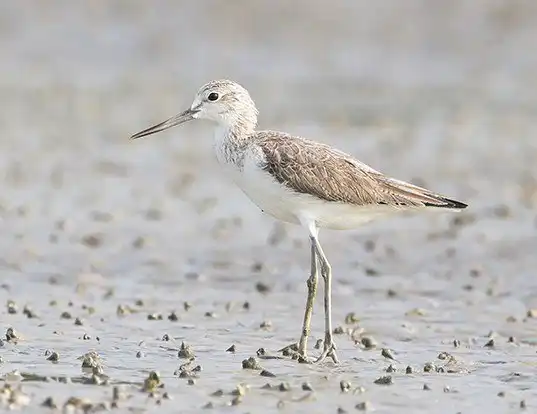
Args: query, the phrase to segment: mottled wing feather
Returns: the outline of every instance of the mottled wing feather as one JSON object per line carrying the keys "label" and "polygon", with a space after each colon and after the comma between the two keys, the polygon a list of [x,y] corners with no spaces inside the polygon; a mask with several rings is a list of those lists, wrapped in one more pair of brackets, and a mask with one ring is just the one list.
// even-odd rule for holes
{"label": "mottled wing feather", "polygon": [[257,133],[256,141],[262,150],[264,157],[261,167],[280,183],[299,193],[309,194],[326,201],[363,205],[383,204],[398,207],[416,207],[425,206],[461,209],[467,206],[424,189],[386,176],[346,154],[326,145],[281,133],[269,131],[262,131]]}

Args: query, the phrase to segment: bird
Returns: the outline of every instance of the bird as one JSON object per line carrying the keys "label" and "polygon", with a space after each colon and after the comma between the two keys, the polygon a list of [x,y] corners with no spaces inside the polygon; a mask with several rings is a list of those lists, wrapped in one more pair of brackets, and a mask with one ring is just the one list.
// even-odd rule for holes
{"label": "bird", "polygon": [[[263,212],[283,222],[299,225],[308,231],[310,252],[310,271],[307,280],[307,295],[301,334],[298,342],[293,345],[301,360],[318,363],[330,358],[336,365],[339,361],[332,331],[332,269],[319,240],[319,229],[350,230],[377,219],[403,211],[436,210],[461,211],[467,204],[403,181],[387,176],[344,152],[325,144],[283,132],[268,130],[257,130],[258,110],[248,91],[238,83],[227,79],[209,81],[198,90],[190,107],[175,116],[132,135],[131,140],[145,137],[194,120],[207,120],[214,124],[213,150],[225,176],[235,183]],[[324,337],[322,350],[318,358],[310,359],[307,354],[307,343],[311,330],[311,321],[320,273],[324,284]]]}

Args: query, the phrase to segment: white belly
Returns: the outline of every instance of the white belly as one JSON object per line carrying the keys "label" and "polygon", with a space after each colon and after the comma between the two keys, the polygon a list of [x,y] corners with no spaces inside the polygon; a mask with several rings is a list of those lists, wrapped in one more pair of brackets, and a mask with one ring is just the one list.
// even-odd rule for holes
{"label": "white belly", "polygon": [[393,213],[399,210],[388,206],[357,206],[336,202],[328,202],[307,194],[298,193],[290,190],[272,178],[270,174],[260,169],[253,160],[246,159],[242,172],[231,166],[224,166],[225,171],[230,177],[255,204],[264,212],[282,221],[295,224],[301,224],[300,217],[306,216],[314,220],[319,228],[340,229],[353,229],[378,217]]}

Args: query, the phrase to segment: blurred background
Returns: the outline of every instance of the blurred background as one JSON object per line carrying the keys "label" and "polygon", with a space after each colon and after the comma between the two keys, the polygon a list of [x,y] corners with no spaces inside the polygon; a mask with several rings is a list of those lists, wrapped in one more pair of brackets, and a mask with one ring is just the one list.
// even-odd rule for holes
{"label": "blurred background", "polygon": [[[322,232],[321,239],[334,268],[335,321],[352,309],[364,317],[365,327],[403,352],[406,347],[427,352],[459,335],[485,335],[489,329],[529,340],[536,329],[521,322],[529,308],[536,307],[537,106],[537,2],[529,0],[420,1],[311,0],[103,1],[1,1],[0,6],[0,260],[3,297],[31,303],[43,315],[58,316],[48,306],[49,300],[75,298],[75,286],[88,285],[115,290],[116,298],[130,303],[137,297],[168,310],[187,298],[205,310],[220,309],[224,300],[246,300],[264,285],[275,291],[271,301],[258,301],[240,328],[234,321],[190,321],[210,351],[218,340],[230,345],[225,329],[248,341],[245,327],[266,317],[274,321],[274,348],[299,335],[309,257],[306,235],[302,229],[281,224],[262,214],[239,190],[223,179],[212,155],[212,126],[195,122],[143,140],[129,142],[129,136],[188,107],[200,85],[214,78],[230,78],[246,86],[260,109],[260,128],[277,129],[332,144],[389,175],[423,185],[471,205],[463,214],[421,215],[375,223],[353,232]],[[128,332],[128,321],[108,328],[95,320],[84,328],[126,337],[136,331],[136,339],[159,336],[135,317]],[[406,311],[418,307],[430,310],[432,320],[406,322]],[[344,361],[354,354],[352,342],[340,342]],[[99,310],[115,317],[116,301]],[[99,294],[81,296],[89,303],[99,303]],[[317,334],[323,332],[320,312],[314,323]],[[36,325],[23,326],[30,336]],[[41,330],[38,336],[56,343]],[[417,344],[407,341],[422,334]]]}
{"label": "blurred background", "polygon": [[[131,241],[151,237],[150,249],[198,256],[223,244],[213,238],[230,238],[244,248],[262,245],[273,224],[218,174],[211,151],[212,138],[210,125],[190,125],[144,141],[128,142],[129,135],[166,118],[188,106],[199,86],[212,78],[232,78],[249,89],[261,112],[259,127],[284,130],[336,145],[384,172],[470,202],[472,215],[500,206],[517,211],[515,222],[535,210],[537,195],[535,164],[537,157],[536,116],[537,54],[533,52],[537,35],[537,4],[532,1],[337,1],[153,1],[112,1],[74,2],[66,1],[3,2],[0,6],[0,82],[1,94],[0,175],[3,189],[0,204],[4,237],[0,240],[5,264],[25,267],[36,260],[62,273],[66,266],[74,271],[112,254],[113,261],[103,260],[104,267],[128,266],[140,253],[129,254]],[[106,246],[105,250],[81,248],[79,241],[94,235]],[[528,222],[513,234],[534,233],[534,224]],[[378,232],[378,226],[363,231]],[[182,260],[174,270],[182,270]]]}

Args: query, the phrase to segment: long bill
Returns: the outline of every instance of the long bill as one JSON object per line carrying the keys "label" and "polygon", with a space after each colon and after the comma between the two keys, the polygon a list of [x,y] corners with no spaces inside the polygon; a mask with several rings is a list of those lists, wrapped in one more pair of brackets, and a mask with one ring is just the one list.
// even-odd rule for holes
{"label": "long bill", "polygon": [[170,118],[163,122],[158,124],[132,135],[130,139],[136,139],[157,133],[181,124],[189,121],[194,119],[194,115],[199,111],[190,108],[179,114]]}

